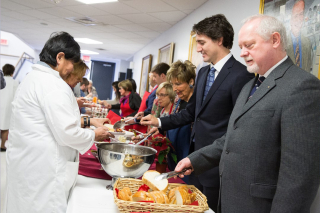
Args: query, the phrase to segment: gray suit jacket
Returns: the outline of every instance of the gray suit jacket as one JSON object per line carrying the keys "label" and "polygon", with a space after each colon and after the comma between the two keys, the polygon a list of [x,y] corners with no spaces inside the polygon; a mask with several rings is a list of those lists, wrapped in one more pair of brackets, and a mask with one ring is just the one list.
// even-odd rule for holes
{"label": "gray suit jacket", "polygon": [[221,184],[220,206],[223,213],[270,213],[307,213],[319,187],[320,174],[320,81],[310,74],[295,66],[289,57],[269,75],[252,97],[248,100],[249,94],[255,82],[251,81],[244,86],[239,96],[229,121],[227,132],[222,138],[216,140],[213,144],[203,148],[189,155],[189,157],[197,175],[219,164]]}

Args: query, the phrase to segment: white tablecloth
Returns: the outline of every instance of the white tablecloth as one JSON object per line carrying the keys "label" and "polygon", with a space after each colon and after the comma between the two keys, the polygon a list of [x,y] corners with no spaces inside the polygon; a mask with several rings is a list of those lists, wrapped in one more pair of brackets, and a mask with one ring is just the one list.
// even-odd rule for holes
{"label": "white tablecloth", "polygon": [[[105,187],[111,183],[111,181],[92,178],[86,177],[79,174],[76,185],[71,196],[70,195],[67,211],[67,213],[86,213],[90,212],[99,213],[119,213],[118,209],[114,202],[113,191],[105,189],[107,188]],[[204,213],[215,213],[211,209]]]}

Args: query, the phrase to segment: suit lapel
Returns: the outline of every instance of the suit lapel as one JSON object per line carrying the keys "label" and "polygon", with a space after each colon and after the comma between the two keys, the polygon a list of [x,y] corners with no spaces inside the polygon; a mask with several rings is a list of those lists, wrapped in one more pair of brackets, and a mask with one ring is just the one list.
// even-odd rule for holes
{"label": "suit lapel", "polygon": [[209,66],[205,67],[201,74],[201,76],[199,72],[197,87],[198,85],[199,89],[197,89],[196,104],[196,116],[200,111],[200,110],[202,102],[203,95],[205,88],[206,84],[206,80],[208,73],[210,70],[210,65],[207,65]]}
{"label": "suit lapel", "polygon": [[[259,101],[273,89],[276,87],[276,81],[277,79],[282,77],[289,67],[293,65],[293,64],[292,60],[288,57],[285,61],[273,70],[270,74],[260,86],[259,88],[249,100],[247,101],[248,97],[253,85],[250,86],[252,87],[246,87],[245,91],[242,92],[241,100],[240,100],[239,104],[243,104],[239,106],[243,106],[241,111],[239,115],[237,116],[236,117],[235,122]],[[257,75],[256,78],[258,77]]]}
{"label": "suit lapel", "polygon": [[[233,66],[235,60],[233,56],[231,56],[231,57],[225,64],[222,68],[219,74],[215,80],[208,93],[204,102],[202,103],[202,101],[204,89],[205,89],[206,82],[206,78],[205,81],[204,86],[202,92],[201,100],[200,104],[202,104],[198,113],[197,112],[196,117],[201,111],[201,110],[205,108],[205,107],[222,83],[226,78],[229,74],[230,72],[229,68]],[[206,76],[207,78],[207,75]]]}

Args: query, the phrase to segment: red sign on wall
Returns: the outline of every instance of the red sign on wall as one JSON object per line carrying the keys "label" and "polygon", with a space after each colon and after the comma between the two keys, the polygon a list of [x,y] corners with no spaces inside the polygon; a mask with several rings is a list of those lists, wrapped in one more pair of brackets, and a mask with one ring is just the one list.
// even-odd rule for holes
{"label": "red sign on wall", "polygon": [[1,39],[1,45],[8,45],[8,40],[6,39]]}

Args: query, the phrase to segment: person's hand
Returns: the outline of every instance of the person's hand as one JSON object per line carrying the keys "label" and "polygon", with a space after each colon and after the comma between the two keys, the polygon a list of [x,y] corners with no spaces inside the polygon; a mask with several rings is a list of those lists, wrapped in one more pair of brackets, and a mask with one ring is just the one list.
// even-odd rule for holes
{"label": "person's hand", "polygon": [[79,107],[79,108],[84,107],[84,103],[86,100],[86,98],[84,97],[81,97],[77,98],[77,103]]}
{"label": "person's hand", "polygon": [[186,157],[187,158],[185,158],[178,162],[178,163],[175,169],[175,172],[180,172],[185,168],[191,168],[193,169],[188,169],[184,174],[180,174],[179,177],[182,178],[186,175],[190,175],[194,170],[192,165],[190,159]]}
{"label": "person's hand", "polygon": [[144,116],[144,112],[139,112],[134,116],[139,120]]}
{"label": "person's hand", "polygon": [[140,124],[143,125],[151,125],[157,127],[159,127],[159,123],[157,118],[154,116],[150,114],[150,115],[144,117],[140,120]]}
{"label": "person's hand", "polygon": [[109,139],[111,137],[115,138],[113,137],[115,136],[111,133],[107,131],[109,130],[107,127],[103,126],[102,127],[98,127],[98,128],[94,130],[95,134],[95,141],[102,141],[106,139]]}
{"label": "person's hand", "polygon": [[146,134],[150,134],[153,133],[152,136],[152,137],[160,133],[159,132],[159,131],[157,127],[152,127],[148,133]]}
{"label": "person's hand", "polygon": [[132,142],[137,143],[143,139],[145,135],[143,134],[139,134],[141,135],[134,136],[131,138]]}
{"label": "person's hand", "polygon": [[106,106],[108,103],[106,100],[100,100],[99,104]]}
{"label": "person's hand", "polygon": [[102,127],[104,123],[112,124],[111,123],[111,121],[107,118],[91,118],[90,120],[90,124],[91,124],[96,127]]}
{"label": "person's hand", "polygon": [[[125,123],[128,124],[135,124],[136,123],[133,118],[135,117],[131,117],[127,116],[129,117],[124,118]],[[131,120],[130,121],[130,119],[131,119]],[[128,120],[129,120],[129,121],[128,122]]]}
{"label": "person's hand", "polygon": [[112,107],[112,105],[106,102],[105,105],[105,106],[107,109],[111,109]]}

